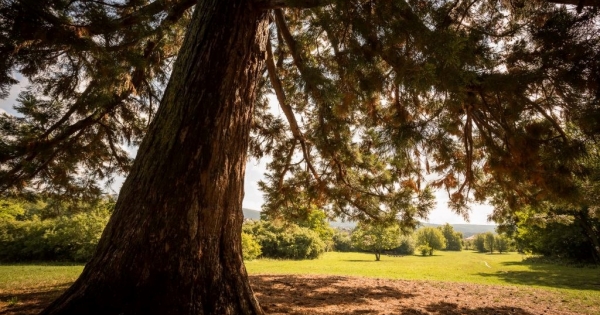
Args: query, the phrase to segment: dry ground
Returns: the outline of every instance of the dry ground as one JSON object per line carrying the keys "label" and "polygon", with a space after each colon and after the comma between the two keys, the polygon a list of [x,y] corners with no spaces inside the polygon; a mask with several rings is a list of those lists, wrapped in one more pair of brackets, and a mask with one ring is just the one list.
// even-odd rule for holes
{"label": "dry ground", "polygon": [[[559,315],[582,314],[600,314],[600,306],[596,310],[582,309],[562,299],[557,293],[521,287],[462,284],[427,281],[412,281],[376,279],[353,277],[325,276],[254,275],[250,277],[257,297],[268,314],[387,314],[410,315],[438,314],[451,315],[507,314],[516,315],[538,315],[555,314]],[[40,287],[28,292],[0,292],[0,315],[36,314],[67,288],[67,284],[48,287]]]}

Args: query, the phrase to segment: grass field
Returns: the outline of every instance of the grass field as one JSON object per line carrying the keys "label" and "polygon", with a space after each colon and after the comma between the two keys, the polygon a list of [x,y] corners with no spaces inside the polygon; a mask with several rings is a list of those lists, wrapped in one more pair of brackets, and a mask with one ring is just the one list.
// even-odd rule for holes
{"label": "grass field", "polygon": [[[250,274],[274,274],[337,275],[389,279],[422,280],[495,285],[524,286],[555,292],[561,296],[564,302],[575,302],[582,307],[600,305],[600,268],[582,268],[527,262],[523,260],[524,256],[515,253],[503,254],[484,254],[465,251],[461,252],[438,252],[432,257],[411,256],[397,257],[382,256],[382,261],[376,262],[373,254],[357,253],[327,253],[317,260],[303,261],[271,260],[265,259],[246,262],[246,266]],[[0,265],[0,306],[18,302],[16,296],[25,292],[59,290],[75,280],[84,267],[80,265],[53,265],[32,264],[28,265]]]}
{"label": "grass field", "polygon": [[360,276],[374,278],[413,280],[425,280],[498,285],[514,285],[525,286],[560,292],[566,300],[578,300],[585,305],[600,305],[600,268],[581,268],[550,264],[532,263],[523,260],[526,256],[517,253],[487,254],[468,251],[458,252],[448,252],[438,251],[432,256],[410,256],[396,257],[382,256],[382,261],[376,262],[374,254],[358,253],[327,253],[321,258],[313,261],[263,260],[250,261],[245,264],[250,274],[304,274]]}

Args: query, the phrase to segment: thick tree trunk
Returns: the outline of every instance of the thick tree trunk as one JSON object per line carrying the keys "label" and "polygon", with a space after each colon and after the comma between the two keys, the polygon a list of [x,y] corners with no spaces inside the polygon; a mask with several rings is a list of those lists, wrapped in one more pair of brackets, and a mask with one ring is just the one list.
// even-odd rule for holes
{"label": "thick tree trunk", "polygon": [[241,253],[241,238],[243,183],[257,78],[261,75],[268,31],[268,18],[266,14],[252,9],[249,0],[205,0],[198,3],[159,110],[140,148],[133,168],[122,189],[113,215],[105,231],[95,254],[73,286],[41,314],[263,314],[249,284]]}

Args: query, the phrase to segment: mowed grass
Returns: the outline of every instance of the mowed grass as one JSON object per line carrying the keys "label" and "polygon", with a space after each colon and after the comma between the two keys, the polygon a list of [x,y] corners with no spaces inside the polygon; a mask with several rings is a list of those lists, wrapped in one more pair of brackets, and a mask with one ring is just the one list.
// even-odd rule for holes
{"label": "mowed grass", "polygon": [[[523,261],[524,256],[515,253],[501,254],[482,254],[469,251],[457,252],[445,252],[437,251],[434,256],[413,256],[393,257],[382,255],[381,261],[376,262],[374,254],[360,253],[325,253],[320,259],[297,261],[264,259],[245,262],[249,274],[298,274],[354,276],[376,278],[437,281],[497,285],[512,285],[552,291],[559,295],[563,302],[586,306],[600,305],[600,268],[582,268],[529,262]],[[83,269],[83,265],[16,264],[18,265],[0,265],[0,307],[21,294],[27,292],[56,290],[61,290],[76,279]]]}

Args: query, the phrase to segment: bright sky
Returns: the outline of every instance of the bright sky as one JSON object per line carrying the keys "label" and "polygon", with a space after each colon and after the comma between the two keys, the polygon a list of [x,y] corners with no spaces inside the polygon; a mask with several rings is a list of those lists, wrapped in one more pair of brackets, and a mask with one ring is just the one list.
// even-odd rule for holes
{"label": "bright sky", "polygon": [[[491,206],[473,204],[470,216],[470,221],[466,222],[461,216],[455,214],[447,208],[448,197],[446,193],[442,191],[436,191],[437,206],[430,214],[428,222],[431,223],[442,224],[446,223],[455,224],[469,223],[474,224],[493,224],[487,221],[487,217],[493,210]],[[263,178],[266,168],[267,161],[263,160],[259,162],[255,160],[250,160],[247,165],[246,169],[245,190],[245,196],[242,207],[256,210],[260,210],[263,203],[263,194],[258,188],[258,181]],[[27,84],[26,80],[19,76],[15,79],[22,81],[20,84],[13,86],[9,97],[4,100],[0,100],[0,114],[4,113],[15,114],[13,107],[15,100],[20,92],[24,90]],[[116,180],[112,189],[118,192],[123,180]]]}
{"label": "bright sky", "polygon": [[[455,214],[446,206],[449,199],[447,193],[443,191],[438,191],[435,193],[437,204],[436,208],[430,214],[428,222],[431,223],[442,224],[446,223],[455,224],[463,224],[467,223],[476,224],[494,224],[487,221],[487,216],[492,212],[493,208],[489,205],[481,205],[475,204],[471,205],[470,221],[466,222],[463,217]],[[267,161],[264,160],[258,163],[256,160],[250,160],[247,165],[246,169],[245,188],[245,196],[243,204],[244,208],[260,210],[263,203],[263,194],[258,188],[258,181],[263,179],[263,175],[266,169],[266,165]]]}

